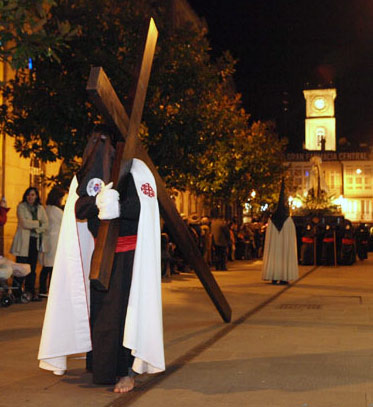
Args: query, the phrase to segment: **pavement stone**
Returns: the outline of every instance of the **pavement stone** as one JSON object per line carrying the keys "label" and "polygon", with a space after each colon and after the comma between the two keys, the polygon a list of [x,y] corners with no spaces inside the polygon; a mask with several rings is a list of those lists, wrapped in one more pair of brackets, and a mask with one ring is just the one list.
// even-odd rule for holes
{"label": "pavement stone", "polygon": [[300,267],[300,279],[288,287],[274,286],[261,280],[261,261],[236,261],[229,264],[229,272],[213,272],[233,311],[232,324],[224,324],[195,275],[186,273],[163,282],[164,330],[167,370],[165,375],[139,377],[137,390],[127,395],[117,396],[109,386],[92,386],[90,375],[85,372],[83,354],[69,360],[69,370],[65,376],[59,377],[38,369],[36,359],[45,307],[45,303],[15,304],[8,308],[0,308],[0,406],[54,406],[109,407],[132,406],[139,407],[172,405],[174,407],[197,406],[300,407],[373,407],[373,313],[373,253],[369,259],[351,266],[325,267]]}

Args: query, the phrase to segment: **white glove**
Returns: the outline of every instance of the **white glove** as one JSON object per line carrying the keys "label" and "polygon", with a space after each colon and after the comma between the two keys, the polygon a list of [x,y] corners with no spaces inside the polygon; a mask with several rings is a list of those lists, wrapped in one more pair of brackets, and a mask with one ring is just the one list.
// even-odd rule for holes
{"label": "white glove", "polygon": [[101,220],[109,220],[113,219],[118,218],[120,214],[120,210],[119,199],[120,197],[118,191],[112,188],[113,184],[111,181],[109,184],[105,185],[97,195],[96,198],[96,205],[99,210],[98,218]]}
{"label": "white glove", "polygon": [[119,201],[119,192],[114,189],[112,189],[113,183],[114,182],[111,182],[106,185],[103,186],[98,194],[97,193],[96,200],[96,205],[99,209],[103,206],[105,206],[115,201]]}

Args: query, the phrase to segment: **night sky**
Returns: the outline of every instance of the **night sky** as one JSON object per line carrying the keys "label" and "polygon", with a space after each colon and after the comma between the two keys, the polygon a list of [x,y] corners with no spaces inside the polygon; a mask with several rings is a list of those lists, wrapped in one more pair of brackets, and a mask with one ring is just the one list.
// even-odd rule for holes
{"label": "night sky", "polygon": [[244,106],[254,120],[272,119],[276,121],[279,134],[288,137],[290,141],[289,149],[301,148],[304,136],[305,102],[302,91],[305,87],[312,88],[334,86],[337,90],[336,107],[337,129],[337,140],[344,136],[353,144],[358,141],[373,144],[373,0],[218,0],[188,0],[198,15],[206,19],[209,30],[208,36],[212,49],[212,55],[217,56],[227,49],[238,61],[235,77],[237,91],[242,94]]}

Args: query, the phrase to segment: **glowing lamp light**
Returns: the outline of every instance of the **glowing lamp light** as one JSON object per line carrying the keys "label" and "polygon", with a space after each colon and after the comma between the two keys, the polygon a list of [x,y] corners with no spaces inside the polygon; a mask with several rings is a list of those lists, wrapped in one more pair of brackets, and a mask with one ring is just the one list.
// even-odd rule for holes
{"label": "glowing lamp light", "polygon": [[294,198],[293,205],[294,206],[297,208],[300,208],[302,206],[302,202],[301,200],[296,198],[295,200]]}
{"label": "glowing lamp light", "polygon": [[347,210],[347,200],[342,196],[344,195],[341,195],[336,199],[334,201],[335,204],[340,206],[343,212],[346,212]]}
{"label": "glowing lamp light", "polygon": [[339,196],[339,197],[334,200],[334,203],[337,205],[341,205],[344,199],[342,195]]}
{"label": "glowing lamp light", "polygon": [[28,67],[31,71],[33,68],[33,63],[32,58],[29,58],[28,63]]}
{"label": "glowing lamp light", "polygon": [[288,199],[289,205],[292,209],[299,208],[302,206],[302,201],[298,198],[294,198],[291,196],[290,195]]}
{"label": "glowing lamp light", "polygon": [[250,195],[252,195],[250,196],[254,199],[256,195],[256,191],[254,190],[253,190]]}
{"label": "glowing lamp light", "polygon": [[359,167],[356,171],[356,172],[359,176],[362,172],[362,171]]}

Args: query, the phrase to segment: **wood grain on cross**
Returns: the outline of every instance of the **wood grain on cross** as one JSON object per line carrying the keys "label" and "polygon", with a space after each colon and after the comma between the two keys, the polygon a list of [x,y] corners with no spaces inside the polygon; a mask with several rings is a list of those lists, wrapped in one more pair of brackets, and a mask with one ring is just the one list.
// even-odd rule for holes
{"label": "wood grain on cross", "polygon": [[[88,95],[102,114],[108,124],[112,127],[115,132],[120,134],[126,142],[119,144],[113,166],[112,179],[116,186],[128,169],[128,163],[130,159],[137,158],[145,162],[152,172],[156,182],[158,199],[161,214],[170,231],[171,236],[186,259],[194,269],[202,284],[225,322],[229,322],[231,318],[231,309],[202,256],[192,236],[177,210],[173,201],[170,197],[158,172],[143,146],[139,143],[137,138],[145,97],[157,36],[157,31],[153,20],[151,20],[143,54],[142,63],[138,73],[133,100],[133,105],[129,117],[111,85],[110,81],[101,67],[92,68],[87,86]],[[101,221],[91,265],[91,281],[95,281],[101,289],[107,289],[110,277],[118,231],[118,221]]]}

